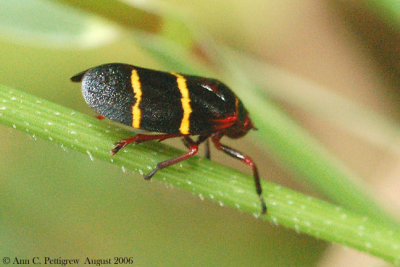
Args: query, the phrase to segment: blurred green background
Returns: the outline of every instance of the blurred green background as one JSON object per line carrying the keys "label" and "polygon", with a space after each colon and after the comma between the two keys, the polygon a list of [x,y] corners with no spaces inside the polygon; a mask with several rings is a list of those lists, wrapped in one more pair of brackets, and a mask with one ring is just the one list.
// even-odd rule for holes
{"label": "blurred green background", "polygon": [[[132,10],[126,8],[126,14],[117,13],[110,4],[102,1],[97,2],[26,0],[22,1],[1,1],[0,11],[0,83],[35,95],[85,113],[95,115],[83,101],[79,87],[68,80],[71,76],[89,67],[109,62],[122,62],[157,69],[192,72],[178,65],[173,69],[140,45],[142,33],[150,32],[172,39],[197,56],[199,66],[214,70],[214,76],[220,72],[213,59],[203,55],[196,39],[185,35],[187,25],[176,21],[180,15],[191,17],[210,37],[210,41],[234,48],[244,56],[281,67],[289,72],[324,85],[319,88],[348,98],[352,102],[364,105],[396,122],[398,118],[398,50],[398,29],[395,15],[388,15],[386,8],[373,6],[372,2],[345,4],[340,1],[208,1],[133,2]],[[133,257],[135,266],[336,266],[361,257],[375,263],[374,259],[358,253],[331,247],[325,242],[259,220],[230,208],[222,208],[208,201],[199,201],[198,197],[156,182],[144,182],[140,175],[128,173],[108,163],[90,159],[88,155],[69,150],[10,128],[0,125],[0,256],[29,258],[35,256],[104,258],[118,256]],[[377,137],[360,137],[360,132],[329,118],[322,118],[300,99],[295,103],[283,93],[266,90],[265,94],[272,98],[325,145],[376,189],[376,200],[383,205],[391,202],[392,215],[399,215],[399,200],[392,197],[399,186],[398,150],[387,149],[397,140],[383,133]],[[243,140],[227,142],[253,156],[259,166],[263,177],[307,193],[318,195],[277,162],[273,156],[268,157],[251,134]],[[213,159],[247,172],[247,168],[213,150]],[[135,11],[133,6],[155,12],[151,15]],[[169,11],[161,16],[155,11],[160,8]],[[172,14],[179,11],[179,15],[168,20]],[[201,44],[207,44],[207,39],[202,39]],[[127,6],[128,1],[117,2]],[[181,143],[172,143],[182,149]],[[319,100],[311,97],[312,103]]]}

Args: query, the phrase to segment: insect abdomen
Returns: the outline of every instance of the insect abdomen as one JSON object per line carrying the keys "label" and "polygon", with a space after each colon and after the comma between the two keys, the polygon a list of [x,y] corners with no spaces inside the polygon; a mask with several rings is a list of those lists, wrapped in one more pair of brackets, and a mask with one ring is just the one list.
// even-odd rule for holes
{"label": "insect abdomen", "polygon": [[[149,131],[176,134],[201,134],[215,131],[213,119],[219,119],[235,114],[235,96],[226,86],[216,80],[174,73],[156,71],[125,64],[105,64],[75,75],[71,80],[76,81],[82,80],[82,93],[86,102],[97,112],[107,118],[133,127]],[[208,87],[207,83],[220,91],[214,91]]]}

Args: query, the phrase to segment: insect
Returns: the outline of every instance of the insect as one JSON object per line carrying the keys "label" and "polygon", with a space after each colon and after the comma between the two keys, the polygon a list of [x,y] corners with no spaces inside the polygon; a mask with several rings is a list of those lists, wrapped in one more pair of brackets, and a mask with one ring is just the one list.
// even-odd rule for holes
{"label": "insect", "polygon": [[[220,143],[222,137],[238,138],[244,136],[250,129],[255,129],[247,111],[238,97],[224,84],[217,80],[213,79],[170,72],[162,72],[120,63],[113,63],[95,67],[77,74],[70,79],[74,82],[82,82],[82,93],[85,100],[100,116],[129,126],[159,134],[138,134],[130,138],[119,141],[111,151],[112,155],[116,154],[120,149],[131,143],[140,143],[152,140],[157,140],[161,141],[170,138],[181,137],[189,151],[182,155],[165,161],[159,162],[153,170],[143,177],[148,180],[159,170],[190,158],[198,152],[198,147],[203,141],[206,145],[206,157],[210,159],[209,146],[209,138],[213,142],[216,148],[235,158],[240,160],[252,168],[256,190],[261,203],[261,212],[266,214],[266,205],[262,195],[260,180],[257,168],[253,160],[246,155],[232,148]],[[191,138],[194,136],[198,136],[196,141]]]}

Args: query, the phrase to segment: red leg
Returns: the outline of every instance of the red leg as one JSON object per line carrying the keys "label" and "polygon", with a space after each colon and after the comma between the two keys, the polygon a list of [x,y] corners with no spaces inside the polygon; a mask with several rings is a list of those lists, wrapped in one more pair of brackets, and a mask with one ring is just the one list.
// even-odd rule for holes
{"label": "red leg", "polygon": [[220,143],[220,140],[223,136],[217,133],[212,135],[212,140],[218,150],[221,150],[230,156],[238,159],[242,161],[247,165],[251,167],[252,167],[254,180],[255,182],[256,191],[259,197],[261,204],[262,211],[260,213],[265,214],[267,209],[266,206],[264,199],[262,195],[262,189],[258,172],[258,170],[254,162],[251,158],[244,154]]}
{"label": "red leg", "polygon": [[128,139],[125,139],[117,143],[115,147],[110,151],[111,155],[115,154],[121,149],[132,142],[139,143],[152,140],[157,140],[162,141],[169,138],[179,137],[183,135],[179,134],[168,134],[150,135],[142,134],[138,134]]}
{"label": "red leg", "polygon": [[[205,142],[205,157],[208,159],[210,159],[210,155],[209,140],[210,135],[200,135],[197,140],[196,143],[198,145],[199,145],[204,142]],[[189,145],[185,139],[183,139],[183,142],[186,147],[189,148]]]}
{"label": "red leg", "polygon": [[189,137],[184,135],[184,139],[189,148],[189,152],[175,158],[160,162],[157,165],[152,171],[144,176],[145,179],[149,179],[159,170],[167,167],[187,159],[193,156],[197,153],[198,149],[198,145]]}

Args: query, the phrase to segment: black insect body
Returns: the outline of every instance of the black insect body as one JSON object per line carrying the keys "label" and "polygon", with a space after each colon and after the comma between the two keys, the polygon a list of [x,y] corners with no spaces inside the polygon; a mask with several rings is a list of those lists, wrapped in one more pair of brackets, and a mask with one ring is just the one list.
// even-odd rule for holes
{"label": "black insect body", "polygon": [[[164,140],[169,138],[182,137],[189,152],[175,158],[161,162],[149,173],[143,177],[148,180],[159,170],[189,158],[197,153],[199,144],[206,142],[206,154],[209,159],[209,141],[210,137],[216,148],[252,167],[256,190],[261,202],[262,213],[266,213],[266,207],[263,197],[257,167],[251,158],[236,150],[220,143],[222,137],[238,138],[243,136],[251,129],[255,129],[243,104],[229,88],[218,80],[176,73],[171,73],[152,70],[125,64],[114,63],[98,66],[77,74],[70,79],[75,82],[82,82],[82,91],[85,101],[99,114],[111,120],[122,123],[137,129],[141,129],[151,132],[156,132],[161,134],[137,134],[131,138],[120,141],[110,152],[116,154],[120,149],[133,142],[139,143],[151,140]],[[190,136],[199,136],[195,142]]]}

